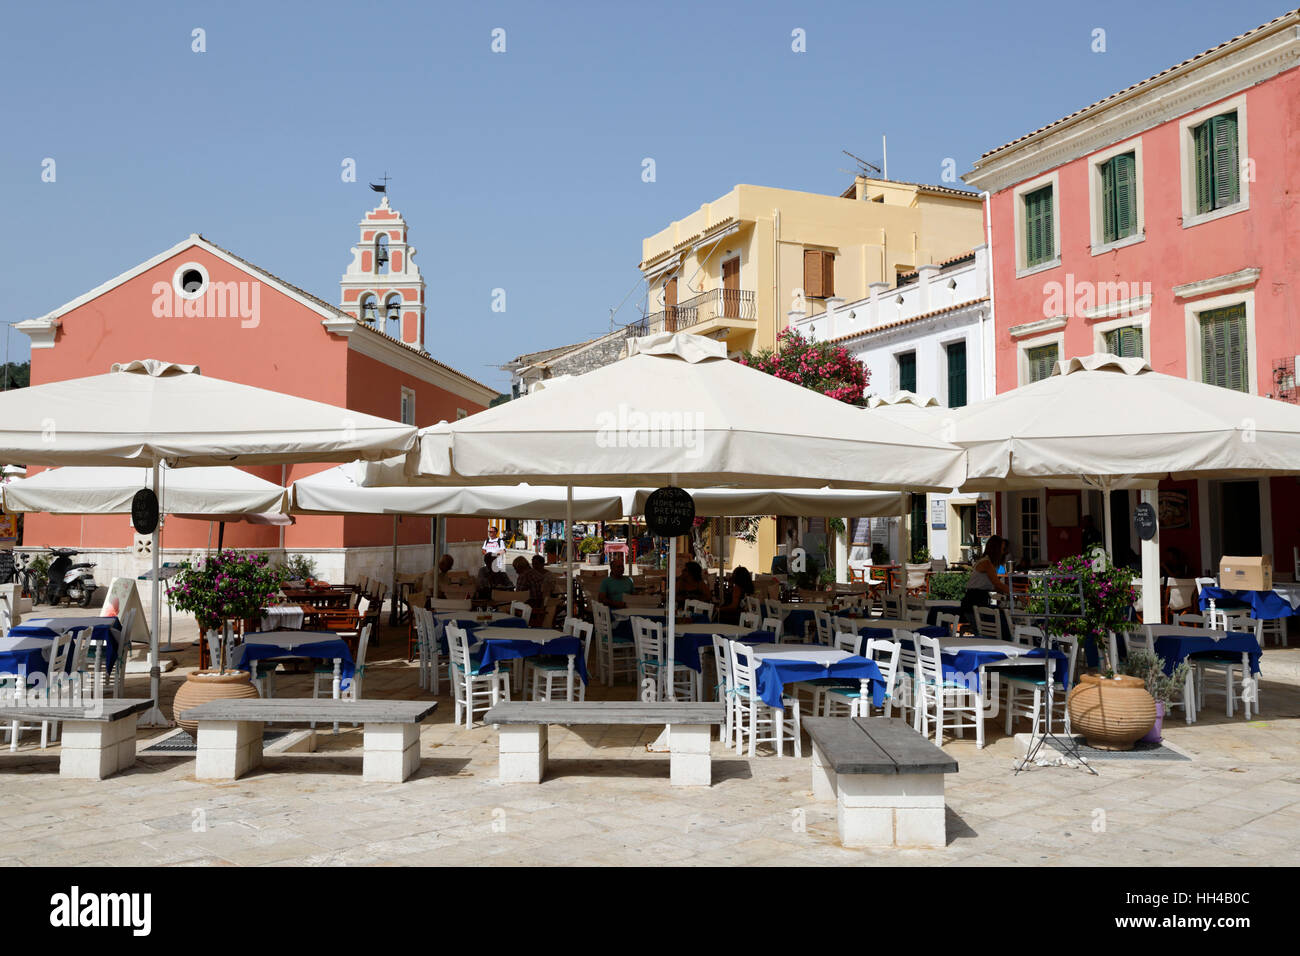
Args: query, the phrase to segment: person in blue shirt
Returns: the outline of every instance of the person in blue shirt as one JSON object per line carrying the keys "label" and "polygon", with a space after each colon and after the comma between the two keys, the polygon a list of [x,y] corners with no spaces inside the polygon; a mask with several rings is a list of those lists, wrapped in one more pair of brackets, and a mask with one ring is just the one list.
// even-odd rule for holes
{"label": "person in blue shirt", "polygon": [[982,557],[976,562],[968,579],[966,590],[961,604],[960,618],[974,628],[974,607],[989,607],[993,592],[1009,595],[1009,587],[1003,576],[1008,547],[1006,539],[994,534],[987,541]]}
{"label": "person in blue shirt", "polygon": [[634,584],[630,577],[624,574],[624,565],[622,557],[618,555],[613,555],[610,561],[610,573],[600,584],[597,599],[602,603],[612,608],[622,608],[626,606],[624,600],[627,594],[634,590]]}

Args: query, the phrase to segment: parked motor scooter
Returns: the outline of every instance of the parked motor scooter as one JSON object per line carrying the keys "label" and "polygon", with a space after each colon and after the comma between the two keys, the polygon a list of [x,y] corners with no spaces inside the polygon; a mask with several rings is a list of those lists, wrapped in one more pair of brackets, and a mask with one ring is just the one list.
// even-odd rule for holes
{"label": "parked motor scooter", "polygon": [[66,596],[71,604],[78,604],[83,607],[89,607],[97,589],[91,569],[95,567],[94,563],[73,563],[72,558],[80,552],[66,548],[49,548],[49,552],[55,556],[49,567],[46,592],[46,603],[57,606]]}

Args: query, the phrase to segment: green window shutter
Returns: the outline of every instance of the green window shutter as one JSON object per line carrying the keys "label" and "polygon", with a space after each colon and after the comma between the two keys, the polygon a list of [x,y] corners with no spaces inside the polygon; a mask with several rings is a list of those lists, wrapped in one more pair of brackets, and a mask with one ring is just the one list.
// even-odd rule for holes
{"label": "green window shutter", "polygon": [[1204,213],[1213,210],[1213,200],[1210,140],[1211,140],[1211,124],[1208,122],[1195,128],[1193,134],[1195,167],[1196,207],[1197,213]]}
{"label": "green window shutter", "polygon": [[1108,243],[1116,240],[1119,236],[1116,223],[1115,193],[1116,179],[1116,160],[1112,159],[1101,166],[1102,186],[1103,240]]}
{"label": "green window shutter", "polygon": [[1029,383],[1040,381],[1050,376],[1057,361],[1059,353],[1057,345],[1053,344],[1029,349],[1026,354],[1029,377]]}
{"label": "green window shutter", "polygon": [[1244,303],[1224,308],[1209,310],[1200,314],[1202,345],[1202,380],[1207,383],[1239,391],[1249,391],[1248,347],[1245,308]]}
{"label": "green window shutter", "polygon": [[1114,157],[1109,164],[1113,172],[1113,187],[1114,207],[1113,220],[1116,239],[1127,237],[1136,231],[1136,194],[1135,153]]}
{"label": "green window shutter", "polygon": [[1144,357],[1143,340],[1143,329],[1139,326],[1131,326],[1111,330],[1105,333],[1104,339],[1106,351],[1120,357]]}
{"label": "green window shutter", "polygon": [[967,403],[967,383],[966,346],[964,342],[951,343],[947,348],[948,374],[948,407],[953,408],[964,407]]}
{"label": "green window shutter", "polygon": [[1051,260],[1054,256],[1054,247],[1052,221],[1052,186],[1047,186],[1027,194],[1023,198],[1025,217],[1025,257],[1026,265],[1031,267]]}
{"label": "green window shutter", "polygon": [[1214,117],[1210,121],[1210,147],[1212,151],[1213,171],[1213,208],[1217,209],[1237,203],[1239,196],[1239,178],[1237,124],[1237,113],[1232,113]]}
{"label": "green window shutter", "polygon": [[916,356],[914,352],[901,354],[897,357],[899,376],[899,390],[916,392]]}

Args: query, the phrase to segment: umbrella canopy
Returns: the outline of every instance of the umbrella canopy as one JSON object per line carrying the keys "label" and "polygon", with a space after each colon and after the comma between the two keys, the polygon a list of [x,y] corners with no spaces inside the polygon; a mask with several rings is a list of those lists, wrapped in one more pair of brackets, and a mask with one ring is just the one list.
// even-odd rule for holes
{"label": "umbrella canopy", "polygon": [[511,482],[637,487],[667,484],[769,488],[788,487],[937,490],[958,486],[965,475],[962,451],[942,441],[882,419],[863,415],[859,409],[730,360],[723,343],[690,334],[666,333],[628,341],[628,358],[452,423],[444,422],[422,431],[417,473],[434,482],[454,485]]}
{"label": "umbrella canopy", "polygon": [[1300,407],[1155,372],[1143,359],[1096,354],[1061,361],[1047,379],[950,412],[953,419],[952,441],[969,451],[969,475],[964,490],[995,489],[1069,482],[1095,487],[1152,486],[1162,478],[1259,477],[1300,473]]}
{"label": "umbrella canopy", "polygon": [[[5,510],[11,512],[44,512],[58,514],[118,514],[131,512],[133,497],[141,488],[152,488],[152,469],[137,467],[83,467],[70,466],[46,470],[28,478],[8,482],[0,489]],[[231,466],[207,466],[165,470],[162,480],[168,513],[215,520],[250,514],[282,514],[287,511],[287,495],[283,487]]]}
{"label": "umbrella canopy", "polygon": [[0,461],[31,465],[119,465],[130,462],[149,464],[158,461],[173,465],[274,464],[382,458],[407,452],[415,443],[415,427],[306,399],[201,375],[197,366],[146,359],[118,364],[107,374],[51,383],[0,393]]}
{"label": "umbrella canopy", "polygon": [[[875,492],[831,489],[744,489],[709,488],[705,489],[688,489],[695,502],[696,515],[703,517],[750,515],[795,515],[811,517],[886,517],[906,515],[909,511],[909,494],[896,492]],[[639,489],[636,493],[632,513],[640,514],[644,512],[646,501],[653,489]]]}
{"label": "umbrella canopy", "polygon": [[[291,509],[295,514],[377,514],[520,518],[563,518],[566,512],[567,496],[564,488],[553,486],[536,487],[527,485],[454,487],[416,486],[367,486],[357,480],[357,469],[350,465],[343,465],[295,481],[290,485]],[[573,518],[584,521],[615,520],[630,513],[633,493],[606,489],[575,487],[573,491]]]}
{"label": "umbrella canopy", "polygon": [[[0,393],[0,462],[47,465],[113,466],[128,463],[182,465],[262,464],[379,459],[407,453],[414,447],[416,428],[315,401],[200,375],[198,367],[145,358],[115,365],[108,374],[61,381]],[[158,706],[160,686],[158,651],[160,604],[159,531],[153,533],[150,671],[154,707],[140,720],[145,726],[167,724]],[[171,511],[164,482],[160,511]]]}

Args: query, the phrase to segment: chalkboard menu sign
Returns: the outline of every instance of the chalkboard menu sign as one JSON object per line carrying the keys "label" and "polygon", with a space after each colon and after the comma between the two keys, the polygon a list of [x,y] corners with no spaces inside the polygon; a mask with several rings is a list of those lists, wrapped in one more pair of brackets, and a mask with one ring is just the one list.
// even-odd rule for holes
{"label": "chalkboard menu sign", "polygon": [[159,513],[159,506],[156,494],[151,489],[145,488],[136,492],[132,501],[132,524],[136,531],[142,535],[151,534],[157,528]]}
{"label": "chalkboard menu sign", "polygon": [[693,499],[688,492],[681,488],[669,486],[657,489],[647,498],[645,506],[645,521],[652,534],[667,537],[673,537],[685,534],[691,530],[695,516],[695,507]]}
{"label": "chalkboard menu sign", "polygon": [[1156,509],[1149,503],[1144,502],[1137,505],[1133,514],[1134,525],[1140,539],[1144,541],[1152,540],[1156,533],[1158,525]]}
{"label": "chalkboard menu sign", "polygon": [[976,509],[976,535],[982,539],[992,535],[992,502],[987,499],[982,499],[977,502]]}

